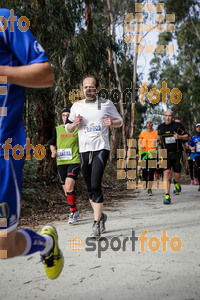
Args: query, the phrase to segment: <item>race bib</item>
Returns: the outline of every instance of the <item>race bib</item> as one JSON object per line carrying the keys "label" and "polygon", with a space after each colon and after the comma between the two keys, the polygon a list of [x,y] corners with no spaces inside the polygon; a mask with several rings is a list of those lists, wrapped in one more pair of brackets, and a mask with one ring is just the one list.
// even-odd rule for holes
{"label": "race bib", "polygon": [[58,159],[59,161],[66,160],[72,160],[72,150],[71,148],[67,148],[65,149],[58,149],[57,151]]}
{"label": "race bib", "polygon": [[166,137],[165,140],[165,144],[169,144],[176,143],[176,139],[173,137]]}
{"label": "race bib", "polygon": [[196,151],[199,152],[200,152],[200,142],[198,142],[196,146]]}
{"label": "race bib", "polygon": [[89,136],[92,137],[100,136],[102,134],[102,130],[101,123],[91,122],[93,123],[88,124],[84,126],[84,133]]}

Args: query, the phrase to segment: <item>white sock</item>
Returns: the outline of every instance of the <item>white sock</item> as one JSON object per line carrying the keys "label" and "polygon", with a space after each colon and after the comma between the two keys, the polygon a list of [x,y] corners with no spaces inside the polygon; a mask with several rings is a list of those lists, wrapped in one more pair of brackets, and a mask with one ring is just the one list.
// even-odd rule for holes
{"label": "white sock", "polygon": [[43,234],[42,237],[44,237],[46,241],[46,246],[44,250],[39,253],[43,256],[47,255],[50,251],[50,249],[51,251],[54,245],[54,242],[52,237],[51,236],[47,234]]}

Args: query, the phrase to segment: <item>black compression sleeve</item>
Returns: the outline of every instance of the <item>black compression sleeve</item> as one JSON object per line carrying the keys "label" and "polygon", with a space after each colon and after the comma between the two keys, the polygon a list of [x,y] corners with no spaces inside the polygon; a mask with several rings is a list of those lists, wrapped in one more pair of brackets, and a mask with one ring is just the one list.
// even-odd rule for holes
{"label": "black compression sleeve", "polygon": [[57,134],[56,129],[55,127],[52,134],[52,138],[50,142],[50,145],[56,146]]}

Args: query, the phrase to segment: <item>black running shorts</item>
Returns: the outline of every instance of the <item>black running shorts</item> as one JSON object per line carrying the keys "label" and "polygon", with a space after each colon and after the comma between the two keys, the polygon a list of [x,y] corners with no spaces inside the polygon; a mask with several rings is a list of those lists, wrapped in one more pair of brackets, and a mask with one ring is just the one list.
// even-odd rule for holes
{"label": "black running shorts", "polygon": [[75,180],[76,180],[77,177],[79,173],[80,168],[80,164],[66,164],[64,165],[59,165],[58,168],[58,174],[62,185],[66,184],[65,183],[66,178],[71,178]]}
{"label": "black running shorts", "polygon": [[172,170],[176,173],[181,173],[182,163],[182,152],[177,152],[175,153],[168,153],[167,156],[167,168],[163,170],[169,169],[170,171],[172,167]]}

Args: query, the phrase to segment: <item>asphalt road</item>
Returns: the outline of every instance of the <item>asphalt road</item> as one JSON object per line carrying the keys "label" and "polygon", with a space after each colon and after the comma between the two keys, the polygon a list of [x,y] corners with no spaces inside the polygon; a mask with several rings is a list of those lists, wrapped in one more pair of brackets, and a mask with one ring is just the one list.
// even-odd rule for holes
{"label": "asphalt road", "polygon": [[12,300],[23,299],[46,299],[50,300],[57,299],[86,299],[90,300],[107,299],[170,299],[179,300],[200,299],[200,193],[197,186],[184,185],[180,196],[172,196],[172,205],[162,205],[163,190],[155,190],[152,197],[148,197],[145,191],[139,191],[136,198],[132,197],[131,189],[126,203],[116,209],[111,207],[107,211],[108,219],[106,224],[107,231],[101,236],[105,238],[97,242],[86,238],[90,236],[93,217],[91,213],[82,215],[77,223],[69,226],[67,222],[54,222],[59,234],[59,242],[65,258],[65,265],[59,278],[53,281],[49,280],[46,276],[38,253],[28,257],[20,257],[13,259],[0,261],[0,291],[1,299]]}

